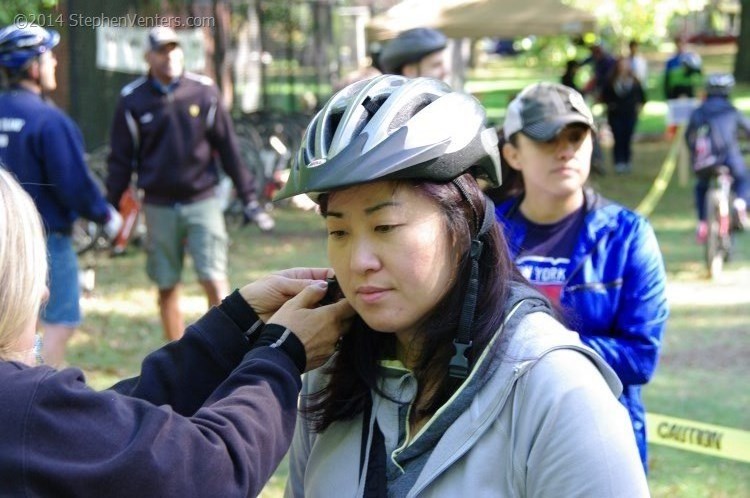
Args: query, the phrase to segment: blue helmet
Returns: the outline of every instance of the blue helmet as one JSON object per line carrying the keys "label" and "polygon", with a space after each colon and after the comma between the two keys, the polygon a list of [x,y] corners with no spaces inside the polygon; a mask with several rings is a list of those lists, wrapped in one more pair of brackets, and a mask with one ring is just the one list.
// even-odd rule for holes
{"label": "blue helmet", "polygon": [[13,24],[0,30],[0,66],[14,72],[24,69],[30,61],[56,46],[60,39],[59,33],[53,30],[48,30],[37,25],[20,26]]}

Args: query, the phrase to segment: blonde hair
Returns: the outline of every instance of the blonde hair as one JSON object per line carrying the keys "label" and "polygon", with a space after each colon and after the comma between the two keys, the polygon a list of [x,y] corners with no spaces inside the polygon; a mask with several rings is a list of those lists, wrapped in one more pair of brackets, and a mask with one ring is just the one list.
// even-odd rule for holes
{"label": "blonde hair", "polygon": [[46,292],[47,264],[46,246],[41,221],[36,207],[31,198],[8,171],[4,170],[0,164],[0,360],[17,359],[20,352],[13,349],[24,329],[31,321],[36,319]]}

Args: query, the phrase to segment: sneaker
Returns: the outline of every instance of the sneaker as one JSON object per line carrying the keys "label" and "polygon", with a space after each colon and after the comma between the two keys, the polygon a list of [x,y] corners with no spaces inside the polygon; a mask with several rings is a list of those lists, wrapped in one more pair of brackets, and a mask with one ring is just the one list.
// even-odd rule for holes
{"label": "sneaker", "polygon": [[708,225],[706,221],[699,221],[696,231],[696,243],[701,244],[705,244],[708,236]]}

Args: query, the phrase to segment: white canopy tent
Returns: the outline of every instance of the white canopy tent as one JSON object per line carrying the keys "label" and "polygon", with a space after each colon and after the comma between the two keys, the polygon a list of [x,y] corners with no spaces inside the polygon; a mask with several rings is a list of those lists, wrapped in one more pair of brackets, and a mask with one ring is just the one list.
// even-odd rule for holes
{"label": "white canopy tent", "polygon": [[576,34],[595,30],[596,20],[593,14],[565,5],[559,0],[405,0],[370,21],[367,27],[368,38],[371,42],[391,39],[404,30],[416,27],[429,27],[440,29],[450,38],[469,38],[494,37],[511,38],[519,36],[537,35]]}

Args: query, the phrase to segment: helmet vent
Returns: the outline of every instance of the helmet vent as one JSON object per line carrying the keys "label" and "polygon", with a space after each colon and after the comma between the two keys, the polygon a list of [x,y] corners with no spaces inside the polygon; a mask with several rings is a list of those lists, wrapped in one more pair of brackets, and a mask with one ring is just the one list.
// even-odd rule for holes
{"label": "helmet vent", "polygon": [[[342,112],[337,112],[330,115],[327,125],[323,128],[324,132],[323,143],[327,145],[324,146],[328,149],[333,139],[335,132],[338,128],[344,113]],[[327,149],[326,151],[325,155],[329,155],[328,154]]]}
{"label": "helmet vent", "polygon": [[435,100],[434,95],[422,94],[407,105],[404,106],[394,117],[388,127],[388,135],[396,129],[402,126],[420,111]]}

